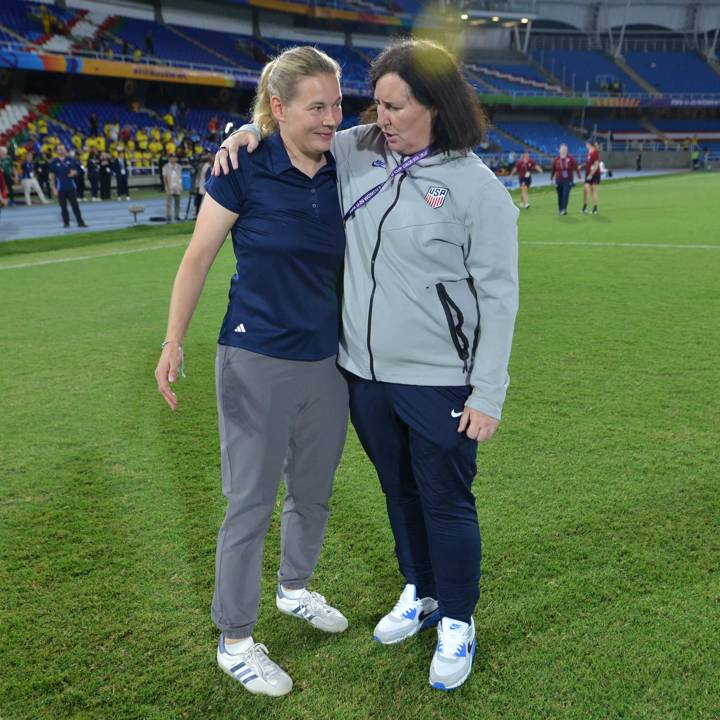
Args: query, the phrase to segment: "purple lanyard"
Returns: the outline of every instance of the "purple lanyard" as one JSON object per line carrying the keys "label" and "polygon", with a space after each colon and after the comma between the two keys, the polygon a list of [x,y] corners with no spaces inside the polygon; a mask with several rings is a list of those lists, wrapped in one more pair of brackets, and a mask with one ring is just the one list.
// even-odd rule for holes
{"label": "purple lanyard", "polygon": [[404,173],[415,164],[429,155],[431,149],[429,146],[405,160],[393,170],[389,176],[381,183],[372,188],[356,201],[346,213],[343,218],[345,222],[356,213],[357,210],[364,206],[374,197],[375,197],[390,180],[400,173]]}

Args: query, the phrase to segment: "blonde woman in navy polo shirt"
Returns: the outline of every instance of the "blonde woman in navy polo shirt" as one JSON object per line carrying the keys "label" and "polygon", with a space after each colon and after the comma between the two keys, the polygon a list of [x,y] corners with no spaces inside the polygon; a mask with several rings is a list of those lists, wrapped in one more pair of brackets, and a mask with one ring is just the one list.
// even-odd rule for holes
{"label": "blonde woman in navy polo shirt", "polygon": [[221,633],[217,654],[218,665],[253,694],[284,695],[293,687],[291,677],[268,657],[267,648],[251,637],[258,610],[263,545],[283,472],[287,489],[281,523],[281,553],[276,608],[329,633],[345,631],[348,620],[319,594],[306,589],[318,559],[325,530],[334,473],[342,453],[348,416],[348,388],[335,363],[338,349],[340,286],[345,240],[331,141],[342,118],[338,63],[313,47],[300,47],[285,51],[263,69],[254,105],[254,120],[264,139],[252,155],[243,154],[237,171],[209,180],[193,236],[177,273],[171,299],[167,332],[156,374],[159,390],[173,410],[178,401],[170,387],[183,365],[182,343],[210,267],[230,230],[237,267],[231,281],[228,308],[220,330],[216,369],[223,488],[228,508],[218,537],[212,618]]}

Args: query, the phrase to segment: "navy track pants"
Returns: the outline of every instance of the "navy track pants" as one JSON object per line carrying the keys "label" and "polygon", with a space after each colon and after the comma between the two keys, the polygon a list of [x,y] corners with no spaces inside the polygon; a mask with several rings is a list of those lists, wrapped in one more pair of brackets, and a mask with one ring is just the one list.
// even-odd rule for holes
{"label": "navy track pants", "polygon": [[371,381],[346,373],[349,382],[351,419],[364,449],[375,466],[386,500],[387,510],[394,537],[399,568],[407,583],[416,585],[418,597],[437,598],[443,616],[468,622],[478,601],[481,558],[481,540],[474,495],[471,488],[476,471],[477,442],[458,432],[458,417],[470,392],[471,387],[415,386]]}

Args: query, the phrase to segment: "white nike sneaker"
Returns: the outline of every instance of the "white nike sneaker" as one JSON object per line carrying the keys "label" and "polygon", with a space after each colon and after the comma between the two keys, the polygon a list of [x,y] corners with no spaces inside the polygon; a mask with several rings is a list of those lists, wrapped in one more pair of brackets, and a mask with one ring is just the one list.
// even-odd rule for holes
{"label": "white nike sneaker", "polygon": [[394,644],[414,635],[420,631],[435,626],[440,619],[440,612],[438,608],[438,603],[435,599],[427,597],[421,599],[417,599],[415,585],[407,584],[393,609],[378,622],[374,631],[374,639],[382,644]]}
{"label": "white nike sneaker", "polygon": [[283,613],[306,620],[314,627],[325,632],[334,633],[339,633],[347,629],[348,623],[346,618],[340,611],[328,604],[324,596],[314,592],[304,589],[301,595],[297,598],[288,597],[282,588],[282,584],[278,584],[276,599],[276,606]]}
{"label": "white nike sneaker", "polygon": [[218,646],[217,655],[217,661],[220,668],[226,673],[241,683],[250,693],[274,696],[281,696],[287,694],[293,687],[292,679],[284,670],[269,658],[267,647],[259,643],[255,643],[245,652],[235,654],[228,652],[225,644],[224,635],[221,635]]}
{"label": "white nike sneaker", "polygon": [[435,654],[430,667],[429,682],[432,687],[441,690],[452,690],[463,684],[469,675],[471,670],[476,644],[474,620],[469,624],[443,616],[437,627],[438,641]]}

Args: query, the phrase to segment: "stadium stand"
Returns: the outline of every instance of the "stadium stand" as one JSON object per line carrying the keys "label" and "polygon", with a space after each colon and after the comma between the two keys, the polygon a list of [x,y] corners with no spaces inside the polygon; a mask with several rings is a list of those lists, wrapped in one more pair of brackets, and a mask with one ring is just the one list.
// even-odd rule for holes
{"label": "stadium stand", "polygon": [[585,155],[584,141],[578,136],[557,123],[547,122],[526,122],[500,121],[495,124],[505,132],[516,138],[525,145],[540,151],[543,155],[554,156],[560,144],[564,143],[568,145],[569,152],[577,158]]}
{"label": "stadium stand", "polygon": [[[579,32],[568,36],[541,35],[526,54],[515,44],[503,49],[468,48],[466,64],[467,79],[489,104],[514,104],[544,108],[533,123],[525,111],[514,121],[511,107],[504,109],[479,150],[489,156],[517,154],[529,147],[538,156],[554,155],[560,142],[566,142],[574,155],[584,157],[583,137],[593,132],[605,143],[616,143],[619,151],[654,146],[663,151],[685,150],[696,141],[714,150],[720,123],[714,116],[706,120],[667,119],[654,121],[651,100],[676,93],[715,94],[720,102],[720,74],[678,35],[669,45],[626,43],[619,58],[601,48],[608,45]],[[123,6],[74,9],[22,0],[4,0],[0,9],[0,41],[35,52],[96,57],[168,67],[197,68],[231,77],[237,88],[251,88],[266,58],[302,41],[303,29],[288,24],[258,23],[264,35],[246,35],[249,24],[229,24],[194,22],[193,10],[183,15],[171,14],[172,23],[108,13],[109,9],[123,14]],[[208,123],[216,115],[221,129],[228,122],[242,122],[236,113],[220,112],[209,97],[193,99],[175,128],[168,129],[165,120],[174,91],[168,88],[157,100],[146,97],[132,110],[129,96],[125,104],[102,97],[88,101],[87,96],[59,97],[49,89],[50,98],[9,96],[0,111],[0,141],[37,142],[44,148],[59,142],[75,145],[92,141],[88,117],[94,112],[104,137],[107,125],[129,126],[138,166],[156,163],[170,148],[182,146],[192,154],[213,150],[214,144],[208,136]],[[343,69],[343,90],[347,98],[345,127],[369,98],[368,66],[388,36],[354,44],[354,37],[331,24],[325,32],[315,27],[309,33],[318,46],[337,59]],[[371,15],[375,19],[386,17],[388,12],[417,14],[421,7],[413,0],[393,3],[359,0],[340,2],[319,0],[317,7]],[[597,106],[631,107],[623,119],[603,118]],[[580,94],[594,118],[579,117],[578,105]],[[138,134],[161,143],[150,148],[139,148]],[[288,2],[287,11],[307,15],[307,10]],[[108,152],[117,153],[117,143],[105,136]],[[249,103],[249,95],[240,101],[240,110]]]}
{"label": "stadium stand", "polygon": [[622,87],[622,92],[629,93],[645,93],[646,89],[637,84],[630,76],[623,72],[608,55],[600,51],[554,50],[541,49],[533,51],[532,55],[533,59],[572,90],[582,93],[587,90],[591,93],[609,93],[611,85],[614,81],[619,82]]}
{"label": "stadium stand", "polygon": [[626,61],[631,67],[651,84],[663,93],[720,93],[720,75],[713,71],[701,56],[693,52],[627,52],[624,56]]}

